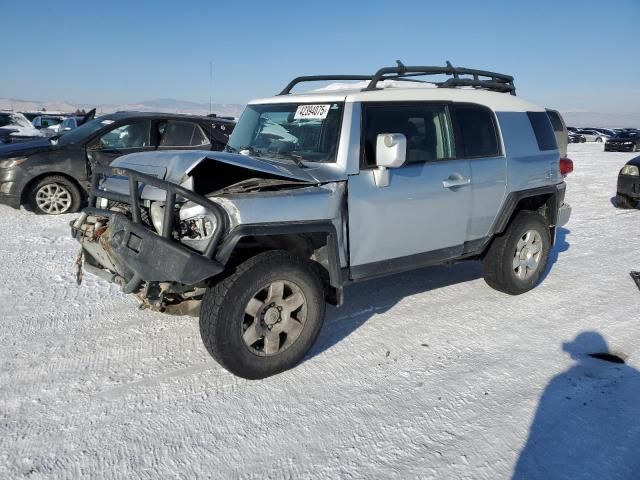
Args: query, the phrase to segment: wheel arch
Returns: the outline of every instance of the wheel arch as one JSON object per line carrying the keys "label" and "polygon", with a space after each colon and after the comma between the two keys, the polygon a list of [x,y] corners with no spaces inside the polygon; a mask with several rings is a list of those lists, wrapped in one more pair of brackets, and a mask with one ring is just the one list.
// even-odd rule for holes
{"label": "wheel arch", "polygon": [[232,229],[218,249],[216,260],[225,265],[242,261],[249,257],[266,250],[284,250],[313,262],[320,268],[320,273],[323,281],[328,288],[327,299],[330,303],[337,305],[342,304],[342,288],[343,282],[338,245],[338,239],[336,229],[332,221],[321,221],[298,222],[288,223],[270,223],[241,225]]}
{"label": "wheel arch", "polygon": [[551,243],[554,244],[555,240],[555,227],[557,220],[558,210],[564,199],[566,184],[563,182],[559,184],[546,186],[515,192],[511,192],[507,197],[490,231],[491,236],[503,233],[514,217],[520,210],[528,210],[540,213],[546,218],[551,229]]}
{"label": "wheel arch", "polygon": [[62,177],[70,181],[77,187],[81,194],[81,196],[86,196],[86,190],[78,180],[78,179],[67,173],[52,171],[39,174],[28,181],[23,188],[20,194],[20,201],[23,206],[28,201],[28,197],[32,189],[36,183],[43,179],[47,177]]}

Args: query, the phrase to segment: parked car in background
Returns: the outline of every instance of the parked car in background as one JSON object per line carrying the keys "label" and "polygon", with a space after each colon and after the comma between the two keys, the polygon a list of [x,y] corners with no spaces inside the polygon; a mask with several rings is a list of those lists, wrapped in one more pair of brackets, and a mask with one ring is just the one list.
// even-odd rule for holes
{"label": "parked car in background", "polygon": [[570,127],[568,126],[567,128],[568,132],[577,132],[579,129],[576,127]]}
{"label": "parked car in background", "polygon": [[569,143],[568,132],[565,122],[560,113],[556,110],[546,109],[547,114],[549,118],[555,134],[557,143],[561,158],[567,158],[567,144]]}
{"label": "parked car in background", "polygon": [[633,129],[628,129],[619,132],[616,136],[608,139],[605,144],[604,151],[616,151],[633,152],[640,151],[640,131]]}
{"label": "parked car in background", "polygon": [[619,208],[635,208],[640,200],[640,156],[634,158],[626,163],[624,167],[620,170],[617,183],[617,188],[616,203]]}
{"label": "parked car in background", "polygon": [[235,123],[227,120],[194,116],[158,113],[120,112],[92,120],[73,130],[63,134],[30,142],[0,147],[0,202],[18,208],[23,204],[40,214],[58,214],[76,211],[82,204],[89,185],[88,179],[95,165],[106,165],[121,155],[136,152],[197,149],[202,150],[220,150],[224,148]]}
{"label": "parked car in background", "polygon": [[612,137],[616,135],[616,133],[614,130],[605,128],[596,128],[591,130],[595,130],[600,133],[607,136],[608,137]]}
{"label": "parked car in background", "polygon": [[38,129],[34,128],[33,124],[21,113],[13,112],[0,112],[0,144],[4,144],[29,140],[42,136]]}
{"label": "parked car in background", "polygon": [[568,135],[568,139],[569,143],[582,143],[586,142],[586,138],[582,135],[575,132],[569,132]]}
{"label": "parked car in background", "polygon": [[62,123],[66,118],[62,116],[48,116],[42,115],[35,117],[32,121],[33,127],[39,130],[47,130],[52,132],[57,133]]}
{"label": "parked car in background", "polygon": [[584,136],[587,142],[600,142],[598,143],[604,142],[610,137],[596,130],[586,129],[582,129],[575,132],[578,134]]}

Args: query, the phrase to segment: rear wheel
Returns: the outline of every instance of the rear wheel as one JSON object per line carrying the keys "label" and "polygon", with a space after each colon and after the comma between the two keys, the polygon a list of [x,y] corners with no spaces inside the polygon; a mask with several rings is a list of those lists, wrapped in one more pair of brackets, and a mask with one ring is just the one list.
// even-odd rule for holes
{"label": "rear wheel", "polygon": [[625,195],[621,194],[617,194],[616,197],[616,204],[618,208],[625,209],[630,209],[634,208],[637,202],[633,200],[629,197]]}
{"label": "rear wheel", "polygon": [[598,143],[602,143],[602,141],[603,141],[601,137],[597,137],[595,141]]}
{"label": "rear wheel", "polygon": [[536,212],[528,211],[521,211],[513,219],[503,234],[494,238],[482,261],[485,282],[495,289],[513,295],[524,293],[530,290],[536,285],[546,266],[548,259],[551,242],[549,227],[545,218]]}
{"label": "rear wheel", "polygon": [[41,214],[55,215],[75,212],[79,209],[81,202],[81,194],[79,189],[73,182],[66,178],[61,176],[49,176],[38,181],[33,187],[30,192],[29,201],[29,205],[36,213]]}
{"label": "rear wheel", "polygon": [[325,307],[323,285],[310,262],[283,251],[269,251],[257,255],[239,265],[231,275],[207,290],[203,300],[200,316],[200,332],[205,346],[211,355],[227,370],[239,376],[250,379],[264,378],[291,368],[301,361],[316,340],[324,319]]}

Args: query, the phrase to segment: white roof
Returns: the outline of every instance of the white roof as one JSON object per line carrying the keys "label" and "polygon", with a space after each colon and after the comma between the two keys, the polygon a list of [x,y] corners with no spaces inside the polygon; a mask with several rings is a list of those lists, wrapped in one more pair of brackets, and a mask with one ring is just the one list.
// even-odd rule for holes
{"label": "white roof", "polygon": [[453,88],[434,88],[433,84],[426,83],[422,85],[412,82],[410,86],[405,82],[395,82],[391,85],[383,85],[387,88],[377,90],[361,91],[367,82],[352,84],[345,83],[330,85],[321,89],[313,91],[253,100],[248,104],[295,103],[349,102],[400,101],[449,101],[474,103],[484,105],[495,111],[519,112],[526,111],[545,111],[544,108],[511,94],[463,87]]}

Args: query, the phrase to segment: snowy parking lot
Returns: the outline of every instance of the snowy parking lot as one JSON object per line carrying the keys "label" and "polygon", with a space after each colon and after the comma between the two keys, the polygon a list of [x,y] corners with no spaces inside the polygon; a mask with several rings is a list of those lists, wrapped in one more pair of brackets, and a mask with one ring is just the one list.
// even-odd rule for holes
{"label": "snowy parking lot", "polygon": [[[79,246],[70,238],[68,223],[75,216],[45,217],[0,206],[0,478],[80,477],[407,478],[637,478],[640,473],[640,314],[640,293],[628,273],[640,268],[640,211],[616,209],[613,201],[618,171],[635,154],[603,152],[602,144],[569,145],[576,171],[568,177],[567,200],[574,208],[570,223],[560,231],[544,281],[531,292],[515,298],[490,289],[483,281],[478,261],[431,268],[350,286],[346,291],[344,308],[330,308],[322,333],[311,353],[299,367],[263,381],[245,381],[225,372],[209,357],[200,339],[197,319],[138,310],[135,298],[88,274],[80,288],[75,285],[73,262]],[[590,358],[587,354],[608,351],[627,359],[624,365]]]}

